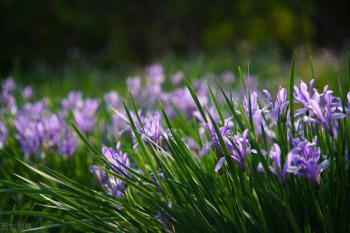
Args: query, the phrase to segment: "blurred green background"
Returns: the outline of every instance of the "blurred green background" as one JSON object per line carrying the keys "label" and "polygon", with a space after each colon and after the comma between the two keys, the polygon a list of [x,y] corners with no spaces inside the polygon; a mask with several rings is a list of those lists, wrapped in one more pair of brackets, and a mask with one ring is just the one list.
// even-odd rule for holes
{"label": "blurred green background", "polygon": [[245,65],[250,62],[253,71],[260,72],[261,76],[278,75],[281,69],[278,65],[284,62],[289,63],[292,52],[298,48],[311,54],[324,54],[323,48],[331,49],[332,53],[327,59],[331,58],[331,66],[340,58],[349,47],[350,30],[350,1],[306,0],[302,1],[290,0],[283,1],[275,0],[226,0],[210,1],[206,0],[196,1],[178,0],[174,1],[154,0],[137,1],[133,0],[107,0],[103,1],[89,0],[0,0],[0,78],[10,75],[29,84],[55,80],[52,85],[57,86],[63,79],[69,79],[69,87],[90,90],[98,82],[90,80],[119,80],[143,66],[155,62],[161,62],[169,72],[175,72],[179,69],[191,69],[190,65],[198,68],[195,75],[202,75],[211,68],[210,73],[214,70],[235,69],[237,65]]}

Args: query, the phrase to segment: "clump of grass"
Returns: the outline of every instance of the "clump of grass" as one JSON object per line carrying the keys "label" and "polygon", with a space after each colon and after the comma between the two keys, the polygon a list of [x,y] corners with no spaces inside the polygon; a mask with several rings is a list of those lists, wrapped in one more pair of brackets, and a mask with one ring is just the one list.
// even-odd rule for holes
{"label": "clump of grass", "polygon": [[[309,87],[303,82],[299,88],[294,82],[295,64],[294,59],[291,67],[289,91],[280,87],[276,98],[266,91],[267,102],[257,97],[258,93],[250,90],[241,70],[239,74],[244,86],[243,101],[235,101],[231,90],[220,85],[208,85],[208,100],[205,105],[190,83],[186,82],[189,92],[196,107],[195,118],[189,119],[179,112],[176,117],[169,117],[164,103],[159,104],[160,112],[144,116],[140,114],[135,100],[131,94],[129,103],[123,103],[125,111],[115,110],[129,126],[129,141],[123,140],[123,146],[115,149],[103,147],[102,153],[73,123],[74,131],[96,157],[100,166],[94,167],[94,173],[104,189],[97,190],[46,166],[36,166],[21,161],[22,167],[42,177],[43,182],[17,175],[21,181],[0,181],[9,188],[0,189],[1,193],[23,193],[45,204],[46,211],[1,211],[0,215],[26,215],[46,218],[55,221],[53,225],[40,226],[41,230],[61,226],[81,231],[106,232],[246,232],[346,232],[350,230],[350,181],[349,163],[350,145],[350,100],[337,97],[326,88],[320,94],[313,86],[313,80]],[[191,144],[185,139],[189,137],[193,139]]]}

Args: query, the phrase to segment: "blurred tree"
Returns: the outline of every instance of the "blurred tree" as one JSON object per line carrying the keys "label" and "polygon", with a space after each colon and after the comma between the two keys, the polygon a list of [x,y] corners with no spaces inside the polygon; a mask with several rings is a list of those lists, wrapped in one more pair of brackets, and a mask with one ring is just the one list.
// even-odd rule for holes
{"label": "blurred tree", "polygon": [[108,0],[104,1],[86,0],[0,0],[0,68],[2,72],[13,69],[16,64],[22,67],[43,63],[51,65],[64,63],[72,59],[84,59],[90,62],[108,65],[119,63],[139,62],[143,63],[169,52],[177,54],[192,54],[202,50],[207,51],[222,49],[235,49],[239,47],[249,48],[263,46],[267,43],[272,43],[288,52],[296,46],[306,43],[322,46],[326,45],[337,47],[343,44],[349,36],[349,3],[344,1],[329,2],[324,0],[318,1],[311,0],[299,1],[289,0],[285,1],[273,0],[219,0],[214,2],[207,0],[194,1],[180,0],[146,0],[142,1],[130,0]]}

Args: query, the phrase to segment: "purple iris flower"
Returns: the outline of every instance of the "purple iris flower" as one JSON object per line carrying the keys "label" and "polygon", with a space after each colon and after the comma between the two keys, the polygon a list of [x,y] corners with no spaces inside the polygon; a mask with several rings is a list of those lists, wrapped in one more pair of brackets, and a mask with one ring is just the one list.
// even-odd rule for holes
{"label": "purple iris flower", "polygon": [[14,124],[16,128],[16,137],[19,142],[21,146],[21,148],[25,155],[27,156],[31,154],[40,154],[41,150],[41,147],[42,139],[40,135],[40,131],[37,124],[32,122],[28,122],[26,118],[18,117],[14,122]]}
{"label": "purple iris flower", "polygon": [[281,158],[281,151],[279,146],[277,145],[279,144],[273,144],[270,151],[269,156],[271,159],[273,163],[270,167],[269,166],[271,172],[278,176],[278,177],[283,184],[285,182],[287,173],[293,171],[291,165],[292,159],[292,155],[290,154],[288,154],[285,163],[284,161],[284,165],[282,165]]}
{"label": "purple iris flower", "polygon": [[3,83],[3,88],[4,90],[8,90],[9,91],[14,90],[16,85],[14,80],[13,77],[8,77]]}
{"label": "purple iris flower", "polygon": [[174,118],[177,114],[175,110],[176,109],[185,114],[186,117],[192,117],[194,111],[198,110],[197,109],[196,105],[188,89],[186,88],[178,88],[172,92],[168,93],[162,95],[161,98],[164,103],[166,110],[170,117]]}
{"label": "purple iris flower", "polygon": [[82,105],[74,109],[73,110],[73,116],[78,128],[84,133],[89,132],[95,128],[96,123],[96,119],[95,117],[96,111],[99,105],[99,101],[95,99],[89,99],[89,98],[82,101]]}
{"label": "purple iris flower", "polygon": [[163,93],[163,89],[162,88],[161,83],[155,83],[147,82],[146,85],[143,90],[142,95],[142,99],[138,101],[142,104],[142,105],[148,108],[154,106],[157,102]]}
{"label": "purple iris flower", "polygon": [[[193,88],[201,104],[205,105],[208,101],[208,91],[207,84],[203,79],[193,80]],[[214,94],[215,93],[215,89],[213,89]]]}
{"label": "purple iris flower", "polygon": [[208,142],[203,144],[201,148],[199,144],[199,143],[196,142],[192,137],[186,136],[184,140],[185,144],[192,150],[197,153],[201,157],[208,153],[213,144],[212,142]]}
{"label": "purple iris flower", "polygon": [[[162,135],[163,128],[162,126],[161,117],[160,113],[156,112],[153,114],[147,114],[146,117],[143,118],[143,128],[142,133],[143,131],[143,137],[147,136],[149,138],[154,142],[158,142],[160,139]],[[146,140],[148,139],[144,138],[145,141],[148,141]]]}
{"label": "purple iris flower", "polygon": [[139,93],[140,95],[141,89],[141,81],[140,77],[136,76],[135,77],[131,77],[127,78],[127,86],[128,88],[134,96],[136,98]]}
{"label": "purple iris flower", "polygon": [[228,71],[224,72],[221,76],[221,78],[225,84],[230,84],[234,82],[236,78],[235,79],[235,75],[232,72]]}
{"label": "purple iris flower", "polygon": [[130,162],[127,153],[123,153],[121,150],[121,145],[119,141],[116,145],[116,150],[112,149],[114,148],[103,146],[102,149],[102,155],[116,168],[126,174],[129,175],[129,172],[120,164],[122,164],[128,167],[130,166]]}
{"label": "purple iris flower", "polygon": [[246,114],[248,118],[250,118],[250,111],[251,113],[254,126],[258,134],[259,133],[260,135],[261,131],[261,123],[263,123],[262,112],[262,111],[259,106],[258,101],[258,95],[256,91],[253,91],[250,95],[250,103],[251,111],[249,109],[249,100],[247,96],[244,97],[243,104],[244,109]]}
{"label": "purple iris flower", "polygon": [[[166,106],[166,111],[171,118],[176,117],[177,113],[176,109],[177,110],[184,114],[188,118],[194,117],[194,113],[198,111],[197,107],[193,99],[189,90],[185,87],[183,88],[178,88],[171,92],[167,93],[162,93],[160,98],[164,103],[165,108]],[[194,82],[193,86],[196,93],[198,99],[201,105],[204,106],[208,103],[208,98],[207,87],[205,86],[205,82]]]}
{"label": "purple iris flower", "polygon": [[42,152],[57,150],[66,155],[71,155],[74,153],[76,146],[76,139],[63,119],[56,114],[51,112],[49,108],[49,99],[44,99],[37,102],[25,104],[19,111],[14,121],[14,125],[16,130],[16,137],[20,144],[23,152],[26,156],[34,154],[39,154],[40,156]]}
{"label": "purple iris flower", "polygon": [[[224,139],[226,145],[231,154],[231,158],[236,161],[241,169],[242,170],[244,170],[245,166],[245,162],[248,155],[252,153],[256,153],[256,151],[250,148],[250,147],[248,139],[248,134],[249,132],[247,128],[242,134],[241,136],[235,135],[233,136],[229,136],[225,138]],[[215,167],[215,171],[217,172],[222,166],[225,160],[225,157],[221,157],[217,163]]]}
{"label": "purple iris flower", "polygon": [[121,101],[120,102],[120,98],[117,92],[115,91],[111,91],[109,92],[104,95],[104,99],[106,103],[109,108],[115,108],[120,105]]}
{"label": "purple iris flower", "polygon": [[59,132],[62,126],[62,123],[56,114],[51,114],[47,116],[46,116],[38,121],[38,126],[41,131],[42,139],[42,143],[45,149],[46,148],[53,148],[59,142],[60,138]]}
{"label": "purple iris flower", "polygon": [[65,155],[72,156],[76,150],[77,146],[77,139],[75,135],[73,133],[68,127],[63,127],[65,128],[61,128],[62,133],[61,131],[59,142],[58,140],[58,149],[60,153]]}
{"label": "purple iris flower", "polygon": [[17,105],[15,97],[12,94],[12,92],[15,88],[15,83],[13,79],[14,78],[7,78],[3,83],[2,88],[2,92],[0,98],[0,103],[3,107],[4,108],[0,110],[0,112],[8,112],[14,115],[17,113]]}
{"label": "purple iris flower", "polygon": [[[209,113],[215,122],[216,122],[220,120],[220,118],[215,107],[213,106],[211,106],[207,108],[207,113],[205,114],[207,119],[210,119],[209,115]],[[203,118],[201,113],[199,113],[201,112],[197,110],[193,112],[193,116],[199,120],[203,125],[205,125],[207,124]],[[225,120],[229,120],[233,118],[228,118]],[[232,123],[231,121],[230,125]]]}
{"label": "purple iris flower", "polygon": [[22,94],[23,98],[25,98],[27,100],[31,99],[33,94],[33,91],[31,86],[28,86],[24,87]]}
{"label": "purple iris flower", "polygon": [[[116,146],[116,151],[112,148],[103,146],[102,150],[102,154],[110,163],[120,175],[125,176],[130,176],[130,174],[121,164],[127,167],[130,167],[130,162],[127,154],[122,152],[120,142]],[[118,197],[123,197],[126,186],[121,180],[115,177],[108,174],[96,166],[91,166],[90,171],[95,174],[100,183],[107,189],[109,193]]]}
{"label": "purple iris flower", "polygon": [[291,158],[291,172],[298,176],[302,176],[305,177],[314,183],[318,185],[320,184],[320,175],[323,170],[329,166],[329,160],[325,159],[320,163],[319,162],[321,153],[321,149],[316,145],[317,141],[317,137],[311,142],[306,140],[292,139],[293,149],[288,153]]}
{"label": "purple iris flower", "polygon": [[119,179],[110,175],[104,171],[99,167],[95,165],[91,165],[93,166],[90,166],[90,172],[95,175],[97,179],[104,188],[112,195],[119,197],[123,197],[125,196],[124,192],[126,188],[126,187],[123,182]]}
{"label": "purple iris flower", "polygon": [[245,86],[249,88],[250,91],[258,90],[259,84],[259,82],[257,76],[249,74],[245,74],[243,78],[244,78]]}
{"label": "purple iris flower", "polygon": [[11,113],[12,115],[16,115],[17,111],[17,103],[15,98],[11,95],[3,95],[1,98],[0,102],[3,104],[4,108],[2,109],[0,109],[0,113],[1,112]]}
{"label": "purple iris flower", "polygon": [[294,89],[294,95],[295,101],[303,105],[303,108],[297,110],[295,115],[304,115],[304,122],[317,123],[321,125],[332,137],[336,138],[337,134],[337,120],[346,116],[342,112],[342,107],[340,99],[332,95],[332,91],[328,90],[328,86],[325,86],[321,94],[315,89],[313,89],[314,94],[312,94],[312,89],[315,81],[311,79],[309,91],[305,82],[301,82],[300,89],[295,86]]}
{"label": "purple iris flower", "polygon": [[279,116],[282,117],[286,117],[287,115],[288,104],[287,97],[287,90],[284,88],[279,87],[277,94],[277,98],[275,101],[273,98],[271,94],[271,93],[266,90],[263,91],[263,93],[268,100],[268,103],[266,107],[271,108],[271,118],[274,124],[276,124]]}
{"label": "purple iris flower", "polygon": [[313,89],[315,81],[316,80],[310,80],[309,89],[307,85],[305,82],[301,81],[300,85],[300,89],[296,86],[294,86],[294,97],[295,101],[301,103],[305,106],[307,106],[310,101],[310,99],[319,99],[319,95],[316,91],[314,96],[313,93]]}
{"label": "purple iris flower", "polygon": [[163,80],[158,78],[163,76],[159,76],[156,74],[152,74],[156,76],[147,76],[148,78],[144,84],[146,85],[142,86],[141,80],[140,77],[129,77],[127,80],[127,85],[134,98],[135,98],[139,106],[147,108],[154,106],[163,93],[162,86],[161,87]]}
{"label": "purple iris flower", "polygon": [[148,66],[145,68],[145,72],[148,79],[149,78],[152,83],[162,83],[164,80],[164,73],[163,68],[161,64],[153,64]]}
{"label": "purple iris flower", "polygon": [[21,146],[22,150],[27,157],[30,154],[40,154],[42,150],[42,146],[46,130],[43,121],[50,113],[48,107],[48,99],[44,99],[32,104],[28,103],[23,106],[18,113],[14,121],[14,125],[16,129],[16,136]]}
{"label": "purple iris flower", "polygon": [[182,82],[184,78],[184,74],[180,71],[176,73],[171,77],[171,83],[174,85],[178,85]]}
{"label": "purple iris flower", "polygon": [[[150,112],[145,115],[144,117],[142,114],[140,110],[137,114],[138,114],[141,121],[141,125],[136,115],[132,112],[131,111],[131,116],[135,125],[137,130],[141,136],[142,140],[145,142],[151,142],[159,144],[161,141],[163,132],[163,128],[161,120],[161,116],[159,112]],[[135,135],[133,141],[136,141]],[[133,146],[137,146],[137,142],[136,144]]]}
{"label": "purple iris flower", "polygon": [[113,114],[112,117],[108,130],[109,135],[110,137],[119,138],[122,134],[128,130],[129,130],[129,127],[127,123],[121,116],[117,114]]}
{"label": "purple iris flower", "polygon": [[70,91],[67,98],[66,98],[61,101],[61,105],[62,105],[64,111],[66,112],[69,110],[70,110],[81,107],[83,104],[83,100],[82,93],[78,91]]}
{"label": "purple iris flower", "polygon": [[84,99],[81,92],[75,91],[71,91],[66,99],[64,99],[61,101],[63,116],[66,118],[68,111],[72,111],[75,122],[77,126],[81,131],[85,133],[89,132],[95,128],[96,122],[96,112],[100,102],[96,99],[88,98]]}
{"label": "purple iris flower", "polygon": [[0,119],[0,149],[2,149],[6,140],[8,132],[7,128],[6,127],[2,121]]}
{"label": "purple iris flower", "polygon": [[[229,119],[225,119],[224,124],[223,126],[219,128],[219,131],[221,136],[224,140],[227,146],[231,145],[231,143],[228,138],[229,136],[229,134],[232,124],[231,118],[227,118]],[[221,148],[218,135],[217,135],[214,127],[212,123],[208,121],[207,125],[211,138],[210,142],[218,148]]]}

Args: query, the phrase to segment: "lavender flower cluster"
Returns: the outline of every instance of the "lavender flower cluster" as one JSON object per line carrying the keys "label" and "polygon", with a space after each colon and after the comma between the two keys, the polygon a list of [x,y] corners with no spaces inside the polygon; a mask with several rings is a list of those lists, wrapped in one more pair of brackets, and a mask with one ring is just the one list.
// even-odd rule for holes
{"label": "lavender flower cluster", "polygon": [[[338,137],[339,120],[350,116],[350,91],[343,104],[341,98],[334,96],[326,85],[320,93],[314,86],[314,79],[308,85],[302,81],[299,86],[294,87],[294,103],[297,108],[294,113],[295,121],[292,128],[290,116],[290,108],[286,89],[282,87],[278,89],[276,98],[267,90],[260,91],[256,89],[258,85],[255,76],[245,76],[250,89],[248,93],[238,91],[232,95],[227,95],[232,98],[234,111],[249,122],[241,121],[243,128],[239,129],[231,114],[223,111],[223,117],[219,115],[208,91],[207,85],[211,80],[206,82],[202,79],[195,80],[192,84],[200,104],[210,117],[210,121],[204,120],[188,89],[183,86],[184,75],[179,71],[169,79],[175,88],[167,92],[163,87],[166,81],[163,67],[158,63],[145,68],[145,77],[134,76],[127,79],[126,84],[142,110],[130,114],[143,143],[168,151],[162,140],[172,137],[168,129],[164,128],[161,113],[155,109],[157,104],[161,100],[169,117],[175,118],[182,114],[182,116],[199,122],[198,133],[201,142],[187,135],[183,140],[192,151],[200,157],[215,151],[218,156],[214,171],[219,173],[228,158],[232,159],[243,173],[247,170],[248,162],[252,156],[265,156],[268,162],[268,167],[259,164],[259,171],[270,172],[276,175],[282,183],[286,182],[288,175],[302,176],[319,186],[321,182],[321,174],[331,161],[322,152],[316,136],[312,141],[308,140],[304,131],[306,126],[312,129],[321,128],[322,132],[334,139]],[[70,127],[68,122],[73,121],[80,130],[87,134],[93,134],[97,129],[102,130],[107,129],[104,133],[114,140],[121,141],[122,135],[131,135],[135,149],[139,146],[123,107],[120,95],[115,90],[105,94],[103,100],[85,98],[81,92],[71,91],[68,96],[60,101],[60,106],[53,110],[50,99],[45,98],[34,102],[32,87],[24,87],[15,99],[18,89],[13,79],[9,78],[3,82],[0,99],[1,105],[0,111],[2,116],[8,116],[0,119],[0,149],[5,147],[8,136],[13,134],[25,155],[42,155],[51,152],[72,156],[78,147],[77,137]],[[126,178],[131,174],[124,168],[130,166],[129,156],[121,151],[121,144],[118,143],[115,150],[107,147],[102,147],[102,154],[110,163],[113,170]],[[93,165],[91,171],[111,194],[122,197],[126,188],[122,180],[108,174],[105,170]],[[289,144],[282,147],[277,143],[276,133],[281,121],[286,123],[285,135]],[[260,140],[264,135],[271,146],[268,153],[253,146],[255,140]],[[229,71],[217,78],[227,84],[235,82],[235,76]],[[105,110],[109,118],[98,119],[99,110]],[[214,85],[211,85],[216,97],[219,92]],[[219,104],[224,105],[224,99],[218,97]],[[219,131],[214,126],[214,121],[219,127]],[[290,129],[297,129],[295,135]],[[219,118],[225,118],[223,123]]]}
{"label": "lavender flower cluster", "polygon": [[96,124],[96,117],[95,115],[100,102],[96,99],[88,98],[84,99],[81,93],[76,91],[69,92],[68,98],[63,99],[61,103],[62,105],[62,115],[66,117],[71,110],[74,120],[77,126],[82,132],[87,133],[91,131],[95,128]]}
{"label": "lavender flower cluster", "polygon": [[49,109],[49,99],[43,99],[33,103],[26,103],[17,113],[13,122],[16,130],[15,134],[20,144],[23,151],[26,156],[36,154],[42,155],[43,152],[48,151],[57,151],[64,155],[72,155],[76,147],[76,139],[72,132],[68,127],[64,120],[56,113],[52,113]]}
{"label": "lavender flower cluster", "polygon": [[[273,144],[270,151],[269,156],[271,164],[269,168],[271,172],[278,176],[281,182],[285,182],[288,173],[305,177],[316,184],[320,185],[320,174],[330,163],[326,156],[321,156],[321,150],[317,143],[316,136],[311,142],[306,139],[303,130],[298,130],[298,134],[294,138],[289,130],[286,136],[289,138],[291,150],[283,155],[278,144]],[[296,123],[297,128],[304,129],[303,125],[308,124],[312,127],[318,124],[333,138],[337,137],[339,120],[345,117],[349,109],[343,109],[341,99],[332,95],[333,92],[329,90],[327,85],[320,94],[317,89],[313,87],[315,81],[311,79],[309,88],[302,80],[299,88],[294,86],[294,102],[302,106],[295,111],[295,115],[298,119]],[[247,116],[252,118],[255,131],[259,134],[261,127],[267,130],[277,124],[278,119],[285,119],[289,129],[291,123],[289,117],[289,104],[287,98],[287,92],[285,88],[278,88],[276,101],[266,89],[263,93],[267,100],[265,106],[259,107],[258,102],[257,92],[253,92],[250,96],[248,102],[248,97],[244,97],[244,109]],[[229,118],[220,129],[221,136],[230,152],[232,159],[236,161],[242,170],[244,167],[244,162],[248,156],[257,152],[249,148],[248,130],[243,131],[242,136],[230,134],[229,123]],[[222,149],[218,141],[218,137],[210,124],[208,126],[213,144],[220,149]],[[218,171],[222,166],[226,157],[221,157],[218,161],[214,171]],[[347,107],[349,104],[350,91],[347,95]],[[274,141],[274,134],[266,134]],[[260,164],[260,171],[263,171],[262,165]],[[263,113],[265,117],[261,117]]]}
{"label": "lavender flower cluster", "polygon": [[46,98],[37,101],[33,100],[33,91],[31,87],[27,86],[22,89],[17,88],[14,79],[8,78],[3,82],[0,100],[0,111],[1,115],[0,124],[0,148],[6,146],[7,137],[11,136],[17,140],[25,156],[36,155],[43,158],[47,153],[58,153],[63,155],[72,156],[78,145],[77,137],[68,124],[72,119],[79,129],[86,133],[94,130],[96,123],[96,112],[99,105],[99,101],[94,99],[84,99],[80,92],[73,91],[69,93],[68,97],[63,99],[60,107],[52,111],[52,105],[50,99]]}
{"label": "lavender flower cluster", "polygon": [[[188,136],[184,139],[190,149],[202,156],[206,154],[213,148],[221,155],[214,169],[217,173],[221,169],[228,157],[235,162],[242,171],[246,170],[247,161],[250,156],[268,156],[268,168],[271,173],[277,176],[281,183],[286,183],[288,174],[296,176],[304,177],[316,185],[321,185],[321,173],[331,164],[327,155],[323,155],[316,136],[312,141],[307,140],[303,129],[305,124],[313,128],[320,125],[323,130],[333,138],[337,137],[339,120],[349,115],[350,93],[348,92],[344,110],[340,97],[335,97],[326,85],[321,94],[313,86],[315,81],[311,79],[309,87],[302,81],[300,87],[294,86],[294,102],[299,107],[295,111],[297,134],[292,137],[288,97],[286,88],[278,88],[276,100],[269,91],[265,90],[261,93],[254,91],[248,96],[243,96],[243,108],[247,118],[252,118],[254,130],[260,137],[263,129],[271,142],[276,140],[275,128],[280,120],[285,121],[287,126],[288,150],[283,152],[278,144],[273,143],[269,153],[252,148],[252,138],[251,133],[247,128],[238,134],[234,134],[232,128],[235,124],[231,116],[227,116],[223,126],[219,128],[219,133],[229,153],[227,157],[223,155],[225,150],[220,142],[219,136],[214,128],[213,123],[204,121],[189,93],[180,88],[172,92],[162,92],[163,101],[171,100],[173,108],[168,110],[171,114],[173,110],[182,112],[188,117],[195,117],[200,121],[201,125],[198,130],[204,143],[200,145],[192,138]],[[162,137],[166,137],[162,128],[160,114],[156,114],[156,121],[150,113],[144,117],[138,113],[141,120],[140,126],[134,114],[133,116],[137,129],[145,141],[150,140],[155,143]],[[200,104],[207,107],[208,112],[216,122],[220,121],[214,107],[208,101],[208,93],[203,89],[198,88],[203,91],[199,93]],[[177,97],[179,92],[183,92],[178,98],[182,98],[182,108],[176,108]],[[261,163],[258,168],[261,172],[265,171]],[[235,105],[236,110],[239,114],[239,106]],[[209,132],[209,137],[206,137],[205,131]]]}
{"label": "lavender flower cluster", "polygon": [[[129,167],[130,165],[128,154],[121,151],[121,144],[117,143],[115,151],[113,148],[103,146],[102,150],[102,154],[105,159],[109,161],[111,166],[110,170],[112,170],[118,173],[122,176],[126,177],[130,176],[130,174],[125,167]],[[106,189],[110,194],[119,197],[123,197],[126,186],[122,181],[122,180],[114,176],[110,175],[102,169],[95,165],[90,166],[90,171],[96,176],[98,180]]]}

